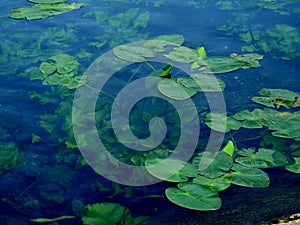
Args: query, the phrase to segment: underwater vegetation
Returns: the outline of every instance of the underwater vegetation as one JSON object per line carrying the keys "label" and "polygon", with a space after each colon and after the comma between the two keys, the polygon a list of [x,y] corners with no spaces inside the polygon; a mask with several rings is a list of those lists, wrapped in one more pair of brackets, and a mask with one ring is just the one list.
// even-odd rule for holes
{"label": "underwater vegetation", "polygon": [[281,0],[276,1],[266,0],[267,1],[262,1],[243,3],[239,1],[226,1],[218,2],[220,9],[228,11],[231,15],[231,19],[228,19],[225,24],[219,26],[218,29],[225,32],[229,35],[238,37],[245,43],[242,47],[242,51],[249,52],[264,52],[269,54],[276,59],[292,60],[291,59],[299,57],[300,40],[299,35],[299,30],[294,25],[285,24],[281,22],[276,24],[267,24],[263,22],[264,18],[263,13],[267,15],[271,13],[279,15],[282,17],[281,21],[285,21],[290,16],[299,16],[300,9],[299,2],[296,0],[285,1]]}
{"label": "underwater vegetation", "polygon": [[[139,165],[145,165],[152,176],[178,185],[166,189],[165,193],[167,198],[172,202],[183,207],[196,210],[216,210],[220,208],[222,203],[218,193],[233,185],[255,188],[267,188],[270,181],[267,173],[262,169],[277,167],[283,167],[292,172],[299,173],[299,140],[300,134],[299,113],[290,109],[300,107],[298,99],[299,93],[281,89],[265,89],[260,90],[260,96],[254,96],[252,100],[259,104],[257,109],[240,111],[233,115],[216,114],[208,113],[204,123],[213,130],[229,133],[228,141],[224,148],[213,155],[208,156],[201,151],[194,156],[191,162],[187,163],[179,160],[174,160],[167,166],[171,168],[161,167],[153,169],[152,165],[167,157],[172,150],[168,147],[173,144],[171,140],[150,153],[134,154],[125,149],[121,150],[117,142],[111,135],[112,130],[107,106],[114,96],[105,93],[96,113],[97,118],[100,122],[98,129],[106,144],[112,153],[124,162]],[[255,68],[260,66],[259,61],[264,57],[255,53],[239,55],[235,53],[228,57],[207,56],[204,46],[194,49],[183,46],[184,40],[181,35],[165,35],[150,39],[139,45],[121,45],[114,48],[113,52],[119,59],[130,62],[149,65],[147,61],[155,57],[157,53],[163,53],[168,46],[174,49],[163,55],[167,60],[188,64],[195,72],[191,78],[177,74],[173,79],[172,65],[168,64],[160,69],[155,69],[147,76],[156,76],[161,78],[156,87],[161,94],[168,98],[180,101],[192,97],[200,92],[217,92],[226,89],[224,82],[218,78],[216,83],[210,79],[215,79],[213,74],[229,73],[241,69]],[[42,62],[39,68],[40,79],[44,85],[61,86],[71,90],[77,86],[69,86],[69,83],[76,84],[80,83],[77,77],[67,75],[78,68],[78,64],[71,56],[65,55],[51,56],[50,61]],[[273,145],[282,138],[293,140],[290,144],[290,149],[275,149],[269,146],[262,145],[258,148],[238,148],[238,143],[231,131],[242,132],[246,129],[262,129],[262,136],[255,138],[264,140],[270,137],[263,133],[267,130],[273,137]],[[65,118],[63,129],[68,135],[58,136],[59,140],[65,143],[66,149],[76,149],[76,143],[72,135],[71,124],[67,110],[71,108],[71,104],[65,103],[54,113],[42,116],[41,125],[54,135],[58,134],[56,126],[58,118]],[[167,106],[156,111],[157,115],[163,115],[170,118],[175,116],[174,112]],[[212,163],[202,171],[198,167],[201,157],[211,157]],[[170,177],[165,179],[162,171],[169,170],[181,164],[183,168]],[[140,114],[150,107],[144,104],[138,107],[136,111],[132,116],[133,121],[140,118]],[[31,97],[36,98],[42,103],[47,101],[45,96],[31,93]],[[131,129],[140,133],[141,129],[139,123],[131,123]],[[78,156],[77,163],[78,168],[85,165],[84,160]],[[143,114],[143,119],[147,124],[153,115]],[[132,73],[131,80],[138,72],[140,67]],[[62,159],[67,162],[71,155],[67,155]],[[157,45],[158,41],[163,41],[164,45]],[[176,131],[172,131],[171,137],[175,135]],[[60,77],[67,78],[68,83]],[[126,136],[121,142],[126,142]],[[177,124],[176,118],[172,123]],[[152,104],[156,101],[153,97]],[[38,73],[34,73],[36,79]],[[80,85],[86,85],[82,81]],[[59,61],[61,57],[65,60]],[[259,105],[265,106],[263,109]],[[286,107],[286,111],[281,110]]]}
{"label": "underwater vegetation", "polygon": [[[96,36],[80,35],[81,27],[80,23],[67,23],[62,26],[51,26],[30,40],[21,32],[1,34],[1,51],[0,62],[5,65],[5,70],[0,71],[0,76],[19,74],[24,78],[37,83],[43,88],[28,91],[28,98],[45,108],[36,125],[57,141],[55,156],[56,163],[66,164],[76,171],[90,167],[80,153],[74,135],[72,121],[72,103],[76,89],[88,86],[88,79],[84,73],[88,65],[108,48],[113,48],[113,55],[120,60],[132,63],[132,66],[118,71],[116,77],[99,95],[95,110],[98,134],[111,154],[122,162],[137,166],[144,166],[149,174],[167,184],[163,196],[176,205],[189,209],[203,211],[218,210],[222,205],[221,192],[233,186],[240,186],[250,188],[267,188],[270,184],[268,169],[277,167],[300,175],[300,94],[291,90],[276,88],[263,88],[256,96],[252,96],[253,108],[225,114],[208,113],[207,106],[198,101],[198,97],[206,93],[214,93],[226,91],[226,83],[222,78],[222,74],[233,75],[238,71],[255,69],[259,71],[265,53],[277,59],[290,60],[299,57],[300,40],[297,28],[283,23],[267,26],[256,23],[254,19],[264,10],[285,16],[289,16],[293,13],[299,14],[299,8],[284,7],[297,1],[265,1],[261,2],[221,1],[185,1],[186,6],[202,9],[213,4],[220,10],[228,10],[231,18],[217,29],[240,39],[243,44],[240,54],[238,49],[227,56],[216,56],[208,54],[208,49],[204,45],[194,48],[186,45],[184,37],[180,34],[164,35],[149,38],[149,34],[146,30],[151,17],[151,11],[138,6],[143,4],[152,7],[159,7],[167,1],[125,1],[117,0],[116,4],[132,4],[130,8],[123,9],[115,13],[106,10],[111,1],[103,1],[103,9],[84,12],[81,17],[89,24],[92,20],[99,29]],[[125,134],[120,141],[116,138],[111,121],[111,106],[119,89],[141,76],[148,77],[160,78],[157,83],[146,82],[145,88],[155,87],[163,97],[177,101],[182,101],[192,98],[199,109],[199,117],[206,129],[225,133],[225,139],[221,149],[211,154],[207,154],[200,139],[196,150],[189,163],[173,158],[167,166],[152,167],[171,155],[178,141],[180,123],[177,112],[172,105],[155,97],[149,98],[137,104],[130,116],[130,124],[122,129],[132,131],[137,137],[144,138],[149,136],[148,124],[154,116],[162,118],[173,128],[169,130],[163,143],[156,149],[149,152],[135,152],[124,146],[130,140]],[[64,215],[54,218],[37,218],[32,212],[30,222],[41,223],[54,223],[58,221],[80,219],[84,225],[109,224],[137,224],[149,216],[134,216],[130,208],[113,201],[118,194],[130,199],[134,194],[132,188],[114,184],[107,186],[95,182],[93,189],[95,193],[107,193],[110,202],[80,202],[78,208],[73,207],[74,215]],[[66,0],[29,0],[31,5],[12,9],[9,16],[11,20],[0,24],[2,28],[16,25],[18,22],[50,18],[82,7],[91,2],[89,0],[68,4]],[[13,142],[5,130],[1,131],[1,141],[6,145],[0,145],[0,175],[25,163],[24,154]],[[22,201],[23,206],[38,205],[37,200],[9,197],[1,200],[20,210],[28,212],[21,207],[15,207],[19,203],[15,199]],[[36,130],[31,135],[30,145],[38,145],[44,141],[44,136]],[[60,204],[57,196],[41,189],[39,194],[46,200]],[[175,63],[181,63],[191,70],[192,74],[188,75],[174,66]],[[173,171],[179,164],[182,168],[169,177],[164,177],[164,171]],[[205,168],[199,168],[199,161],[208,160],[213,162]],[[156,55],[161,55],[166,63],[154,63]],[[66,178],[62,178],[68,185],[64,189],[71,189],[70,181]],[[85,143],[89,133],[81,137],[80,142]],[[92,121],[93,119],[83,113],[74,116],[85,116]],[[126,44],[141,39],[146,41]],[[135,179],[134,173],[128,179]],[[106,65],[111,68],[117,65]],[[12,60],[15,66],[11,66]]]}

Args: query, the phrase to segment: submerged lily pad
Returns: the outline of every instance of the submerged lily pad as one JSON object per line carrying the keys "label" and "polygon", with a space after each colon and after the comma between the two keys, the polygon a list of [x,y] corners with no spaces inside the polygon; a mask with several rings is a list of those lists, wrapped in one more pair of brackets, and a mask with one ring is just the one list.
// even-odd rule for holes
{"label": "submerged lily pad", "polygon": [[178,184],[178,188],[167,188],[165,193],[166,193],[167,198],[172,202],[176,204],[185,208],[204,211],[209,210],[216,210],[220,208],[221,206],[221,201],[219,197],[217,192],[213,190],[203,186],[199,184],[187,182],[185,183],[180,183]]}
{"label": "submerged lily pad", "polygon": [[64,13],[83,7],[83,5],[78,3],[67,4],[61,3],[57,3],[53,4],[49,3],[45,3],[41,4],[37,3],[32,6],[27,6],[15,8],[10,12],[10,17],[16,19],[22,19],[33,20],[45,18]]}
{"label": "submerged lily pad", "polygon": [[11,143],[4,145],[0,145],[0,174],[1,174],[7,170],[15,168],[18,164],[21,158],[21,154],[18,149],[16,145],[12,143]]}
{"label": "submerged lily pad", "polygon": [[163,78],[158,84],[158,88],[159,92],[165,96],[175,100],[185,100],[190,98],[196,94],[197,92],[197,91],[187,88],[175,80],[171,78]]}

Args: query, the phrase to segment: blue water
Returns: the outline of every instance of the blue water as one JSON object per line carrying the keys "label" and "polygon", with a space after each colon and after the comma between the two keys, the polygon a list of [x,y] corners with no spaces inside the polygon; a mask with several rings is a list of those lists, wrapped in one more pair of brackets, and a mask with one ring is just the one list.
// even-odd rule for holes
{"label": "blue water", "polygon": [[[33,224],[28,220],[36,218],[53,218],[66,215],[74,215],[75,219],[55,222],[47,224],[82,224],[81,218],[85,205],[103,202],[116,202],[129,208],[134,216],[147,215],[151,217],[145,224],[158,224],[166,218],[178,213],[179,217],[164,224],[189,224],[181,210],[163,198],[147,198],[152,195],[164,195],[164,189],[170,185],[164,183],[143,187],[131,187],[115,184],[95,173],[87,164],[83,163],[80,153],[68,140],[74,141],[66,126],[65,116],[71,113],[71,102],[74,91],[62,87],[43,85],[41,80],[31,80],[29,74],[30,68],[38,68],[40,63],[59,53],[64,53],[75,57],[79,64],[78,74],[83,74],[92,62],[107,51],[118,45],[166,34],[181,34],[185,39],[184,46],[194,48],[205,46],[208,56],[228,56],[232,53],[243,54],[242,48],[246,44],[237,34],[250,24],[252,28],[258,25],[263,33],[278,24],[285,24],[295,28],[300,34],[300,3],[292,0],[290,4],[280,1],[252,1],[245,3],[241,1],[226,1],[232,8],[222,9],[221,1],[189,1],[169,0],[123,1],[119,0],[109,1],[77,0],[85,6],[67,13],[39,20],[15,20],[8,17],[12,8],[33,4],[23,0],[10,1],[3,0],[0,4],[0,145],[14,144],[20,152],[18,163],[10,169],[4,170],[0,176],[0,224]],[[299,35],[293,39],[292,47],[296,53],[285,52],[280,48],[281,42],[276,43],[279,49],[267,52],[261,49],[255,52],[264,55],[260,67],[218,75],[227,85],[223,93],[226,103],[227,111],[231,114],[243,109],[251,109],[256,105],[249,100],[263,88],[280,88],[300,92],[300,53]],[[104,15],[90,14],[100,12],[107,13],[107,18],[135,7],[148,12],[150,16],[147,26],[134,28],[133,22],[126,23],[125,19],[115,24],[108,23]],[[131,78],[127,73],[117,76],[116,91]],[[299,176],[289,178],[291,191],[297,193],[299,184]],[[204,96],[198,96],[199,108],[204,108],[201,116],[208,112]],[[222,194],[225,200],[235,193],[244,194],[243,190],[231,190]],[[202,123],[201,140],[205,142],[209,130]],[[109,129],[105,134],[107,147],[111,145],[110,137],[114,137]],[[268,217],[282,216],[288,213],[294,213],[287,209]],[[266,218],[252,218],[248,224],[255,224]],[[275,183],[280,181],[274,178],[280,171],[270,172]],[[153,114],[162,109],[151,105]],[[114,145],[115,155],[121,154],[118,150],[119,145]],[[272,10],[272,5],[284,4],[276,10]],[[261,10],[258,6],[260,2],[266,2]],[[37,135],[40,139],[35,142],[32,135]],[[150,68],[144,67],[144,73],[148,73]],[[188,211],[189,217],[193,217],[193,211]],[[51,132],[45,128],[45,123],[48,128],[53,126]],[[139,137],[149,135],[148,130]],[[248,205],[247,199],[240,204]],[[232,219],[231,224],[240,224]],[[214,224],[208,221],[199,224]],[[140,124],[141,130],[147,124]],[[224,200],[230,208],[230,201]],[[166,115],[165,120],[173,120]],[[126,161],[126,156],[118,156]],[[299,202],[295,209],[300,210]],[[224,215],[223,211],[215,217]],[[235,25],[231,30],[230,23]],[[136,76],[143,77],[143,73]],[[166,104],[159,101],[159,105]],[[222,30],[221,25],[227,28]]]}

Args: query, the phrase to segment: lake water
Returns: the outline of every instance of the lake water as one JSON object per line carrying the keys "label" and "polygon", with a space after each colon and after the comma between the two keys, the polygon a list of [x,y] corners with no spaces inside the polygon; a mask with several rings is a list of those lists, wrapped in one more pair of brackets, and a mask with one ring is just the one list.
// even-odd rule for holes
{"label": "lake water", "polygon": [[[300,212],[300,190],[299,163],[294,164],[300,155],[299,113],[300,87],[300,4],[299,0],[277,0],[227,1],[131,0],[76,0],[82,7],[57,15],[48,17],[40,11],[55,5],[69,4],[72,10],[71,1],[50,1],[3,0],[0,4],[0,154],[0,224],[23,225],[45,222],[49,224],[87,224],[91,225],[116,224],[256,224]],[[194,170],[198,161],[192,160],[198,153],[213,151],[216,155],[230,141],[236,148],[232,154],[228,149],[225,159],[216,162],[210,172],[197,172],[212,182],[203,189],[192,182],[197,175],[177,171],[178,177],[172,182],[156,180],[164,167],[151,171],[146,175],[147,170],[136,170],[132,167],[148,165],[155,158],[166,158],[176,151],[178,143],[182,152],[167,167],[172,170],[185,161],[193,162]],[[199,91],[182,101],[175,98],[181,90],[171,92],[173,88],[177,89],[180,78],[188,79],[189,71],[218,79],[225,85],[225,90],[206,93]],[[266,110],[256,114],[232,118],[226,133],[210,130],[207,117],[210,112],[223,113],[232,116],[241,111]],[[31,15],[48,18],[34,19],[13,19],[12,9],[24,6],[38,8]],[[150,56],[155,50],[143,47],[146,39],[158,40],[153,48],[172,38],[176,45],[168,43],[162,52],[155,52],[163,61]],[[262,89],[277,89],[261,105],[250,99]],[[171,70],[153,83],[137,83],[150,74],[161,74],[168,64],[172,64]],[[98,146],[89,146],[95,143],[93,130],[102,142],[102,147],[112,155],[96,154]],[[230,179],[227,189],[216,191],[213,179],[220,177],[223,186]],[[165,138],[161,138],[164,128],[161,120],[151,120],[155,117],[161,117],[168,127]],[[141,50],[131,52],[126,44],[133,43]],[[143,144],[126,136],[129,129]],[[118,132],[122,137],[117,139],[114,127],[121,124]],[[142,146],[153,151],[147,154],[137,146]],[[254,154],[259,148],[267,149],[265,153]],[[118,45],[125,45],[125,53],[117,49]],[[129,124],[123,124],[124,115],[129,117]],[[113,103],[117,108],[113,125]],[[203,191],[198,194],[192,188],[198,186]],[[200,47],[204,47],[207,57],[201,55]],[[116,101],[124,88],[125,97]],[[195,150],[191,155],[186,157],[184,151]],[[88,76],[86,80],[81,80],[76,90],[77,85],[83,74]],[[149,128],[150,120],[156,129],[151,132]],[[229,162],[223,167],[215,166],[224,161]],[[179,183],[184,187],[172,193]],[[172,50],[178,55],[166,57]],[[152,135],[154,140],[142,142]],[[219,119],[216,127],[224,126]],[[242,165],[248,170],[235,169]],[[103,84],[102,93],[96,90]],[[269,183],[268,187],[262,188],[264,182]],[[17,14],[24,18],[27,12]],[[136,98],[136,104],[127,103]],[[120,160],[116,164],[110,157]],[[183,53],[176,52],[176,48],[182,49]],[[127,109],[131,110],[130,114],[123,113]],[[130,167],[122,167],[120,161]],[[181,136],[185,133],[185,137],[181,143]],[[282,117],[283,125],[277,117]],[[241,172],[246,177],[238,177]],[[89,111],[90,106],[96,113]],[[111,53],[107,58],[100,58]],[[248,148],[255,148],[252,153]]]}

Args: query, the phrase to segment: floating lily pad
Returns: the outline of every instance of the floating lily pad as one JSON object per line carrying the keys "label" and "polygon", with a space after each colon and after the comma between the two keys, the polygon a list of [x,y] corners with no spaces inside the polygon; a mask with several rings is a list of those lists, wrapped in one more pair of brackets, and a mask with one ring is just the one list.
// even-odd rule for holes
{"label": "floating lily pad", "polygon": [[268,176],[265,172],[261,170],[256,168],[252,168],[244,166],[238,164],[234,164],[232,168],[232,170],[235,172],[231,172],[232,179],[232,183],[238,185],[248,187],[257,188],[261,188],[268,187],[270,182]]}
{"label": "floating lily pad", "polygon": [[163,52],[167,49],[164,48],[167,46],[179,46],[183,44],[184,40],[183,36],[182,35],[174,34],[172,35],[166,35],[158,36],[154,38],[146,40],[143,46],[147,48],[152,48],[157,52]]}
{"label": "floating lily pad", "polygon": [[300,157],[294,157],[295,163],[291,165],[286,166],[285,168],[289,171],[293,172],[294,173],[299,173],[300,175]]}
{"label": "floating lily pad", "polygon": [[226,57],[217,56],[215,57],[209,57],[204,60],[207,66],[207,69],[208,71],[213,73],[214,74],[219,74],[231,72],[237,70],[241,68],[243,64],[241,61],[236,60],[232,58]]}
{"label": "floating lily pad", "polygon": [[230,186],[232,181],[232,177],[229,175],[226,174],[216,178],[208,178],[204,176],[199,175],[195,178],[193,179],[193,183],[199,184],[208,188],[214,191],[219,192],[226,189]]}
{"label": "floating lily pad", "polygon": [[197,60],[198,58],[198,56],[196,50],[187,47],[181,46],[179,47],[174,48],[174,50],[169,53],[164,55],[164,56],[172,61],[177,62],[187,63],[191,63]]}
{"label": "floating lily pad", "polygon": [[[157,178],[163,180],[171,182],[181,182],[186,181],[190,178],[188,177],[193,177],[197,176],[198,172],[198,171],[194,165],[185,162],[180,160],[174,159],[169,158],[168,160],[169,160],[167,165],[157,164],[162,159],[147,159],[145,162],[147,171],[152,175]],[[173,175],[167,178],[166,179],[166,174],[173,174]],[[178,166],[182,168],[183,169],[178,170],[174,169],[179,167]],[[151,166],[151,165],[155,165],[156,166]]]}
{"label": "floating lily pad", "polygon": [[175,80],[171,78],[163,78],[158,84],[158,89],[161,94],[169,98],[176,100],[185,100],[190,98],[196,94],[197,92],[197,91],[187,88]]}
{"label": "floating lily pad", "polygon": [[300,94],[295,92],[283,89],[270,89],[264,88],[259,92],[261,96],[256,96],[252,98],[252,102],[253,101],[259,104],[274,108],[285,107],[285,108],[298,107],[300,106]]}
{"label": "floating lily pad", "polygon": [[216,210],[220,208],[221,206],[221,201],[219,197],[218,198],[218,193],[213,190],[210,189],[199,184],[186,182],[188,183],[180,183],[178,184],[178,188],[167,188],[166,191],[166,195],[169,200],[174,203],[185,208],[204,211],[211,210]]}
{"label": "floating lily pad", "polygon": [[242,149],[238,151],[238,155],[242,156],[244,157],[239,157],[235,159],[235,161],[242,165],[255,168],[270,168],[279,166],[283,166],[287,164],[287,158],[283,154],[276,150],[261,148],[260,147],[256,152],[254,148],[249,148],[247,149]]}
{"label": "floating lily pad", "polygon": [[126,224],[137,224],[141,222],[143,220],[147,218],[148,217],[132,217],[130,211],[127,214],[123,215],[125,208],[125,207],[115,203],[97,203],[95,204],[86,206],[86,210],[82,218],[84,225],[94,225],[98,224],[105,225],[119,224],[125,220]]}
{"label": "floating lily pad", "polygon": [[234,55],[233,53],[233,57],[234,59],[239,61],[242,62],[242,67],[240,67],[244,69],[251,68],[259,67],[261,66],[259,62],[259,60],[262,60],[263,58],[263,56],[255,53],[251,53],[249,54]]}
{"label": "floating lily pad", "polygon": [[[300,112],[296,112],[292,113],[288,112],[281,112],[267,108],[263,109],[255,109],[251,112],[247,110],[242,111],[237,113],[231,117],[228,117],[227,120],[231,118],[233,122],[235,120],[240,122],[241,127],[253,129],[258,128],[262,128],[263,126],[267,126],[269,130],[273,131],[272,134],[274,136],[284,138],[292,138],[297,141],[300,140]],[[222,121],[216,121],[216,127],[218,128],[225,122],[221,120]],[[232,127],[228,125],[227,129],[232,129]],[[210,127],[210,122],[206,124]]]}
{"label": "floating lily pad", "polygon": [[279,115],[278,118],[275,123],[271,124],[268,126],[270,130],[276,130],[271,134],[274,136],[284,138],[292,138],[296,140],[296,141],[300,141],[300,111],[297,111],[297,112],[289,114],[290,115],[280,117]]}
{"label": "floating lily pad", "polygon": [[[223,151],[218,151],[215,156],[212,156],[212,159],[210,164],[204,169],[199,171],[199,174],[209,178],[216,178],[223,175],[229,171],[233,165],[233,161],[232,157]],[[202,159],[202,157],[206,157],[207,156],[203,154],[205,153],[200,153],[200,154],[195,157],[194,156],[193,163],[194,165],[198,165],[199,166]],[[204,159],[207,160],[209,159]]]}
{"label": "floating lily pad", "polygon": [[147,58],[154,58],[156,55],[155,51],[151,49],[137,45],[133,45],[127,44],[129,45],[122,45],[118,46],[113,49],[113,52],[115,56],[125,61],[134,62],[140,62],[147,61]]}
{"label": "floating lily pad", "polygon": [[225,86],[224,82],[221,80],[215,77],[210,75],[198,74],[192,74],[191,77],[193,78],[184,77],[178,78],[177,81],[178,82],[187,88],[197,91],[204,92],[219,92],[224,90]]}
{"label": "floating lily pad", "polygon": [[231,117],[227,117],[225,114],[214,113],[210,113],[206,115],[205,121],[206,125],[210,128],[217,131],[222,132],[228,132],[231,130],[236,130],[240,129],[241,125],[241,122]]}
{"label": "floating lily pad", "polygon": [[34,4],[33,6],[29,6],[14,8],[10,13],[10,17],[16,19],[22,19],[33,20],[45,18],[64,13],[83,7],[83,5],[78,3],[67,4],[61,3],[52,4],[50,3],[44,3],[42,4]]}

